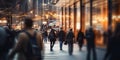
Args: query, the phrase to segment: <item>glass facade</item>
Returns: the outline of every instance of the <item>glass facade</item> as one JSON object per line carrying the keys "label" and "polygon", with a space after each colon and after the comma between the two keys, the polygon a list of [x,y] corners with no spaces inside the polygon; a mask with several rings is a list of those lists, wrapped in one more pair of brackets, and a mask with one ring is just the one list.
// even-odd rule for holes
{"label": "glass facade", "polygon": [[[85,30],[89,28],[91,23],[92,23],[92,27],[94,28],[94,31],[96,35],[96,44],[101,45],[103,45],[104,41],[103,39],[103,35],[104,31],[108,31],[109,24],[110,20],[108,19],[110,15],[107,13],[110,11],[112,12],[112,21],[111,20],[112,24],[111,22],[113,29],[114,27],[116,23],[116,22],[120,22],[120,0],[112,0],[112,6],[109,7],[112,7],[112,11],[111,10],[109,10],[108,6],[109,8],[108,3],[109,3],[108,0],[93,0],[92,5],[92,12],[90,10],[90,0],[81,0],[83,1],[81,5],[80,2],[81,1],[78,1],[74,3],[69,5],[69,7],[66,8],[68,8],[66,12],[66,21],[65,23],[63,19],[63,21],[66,25],[67,27],[66,27],[68,30],[68,26],[69,27],[73,29],[73,30],[76,35],[77,32],[81,27],[80,25],[82,24],[82,27],[83,27],[85,27],[81,29],[84,30],[85,33]],[[89,16],[93,16],[92,17],[92,21],[90,21],[91,17]],[[79,8],[83,8],[82,11],[83,10],[82,12],[80,11],[81,9]],[[82,18],[81,16],[82,13]],[[92,15],[90,14],[92,13]],[[70,10],[69,8],[70,7]]]}
{"label": "glass facade", "polygon": [[80,2],[76,3],[77,11],[77,13],[76,16],[77,14],[76,19],[76,28],[78,31],[81,27],[80,26]]}
{"label": "glass facade", "polygon": [[66,29],[68,32],[69,26],[69,6],[66,11],[67,11],[66,16]]}
{"label": "glass facade", "polygon": [[85,6],[85,31],[89,26],[90,28],[90,3],[86,3]]}
{"label": "glass facade", "polygon": [[93,27],[95,31],[96,37],[96,43],[98,44],[102,44],[104,42],[103,39],[103,32],[106,31],[107,31],[108,23],[108,12],[107,8],[108,10],[107,3],[108,3],[107,0],[96,0],[92,2],[94,3],[93,4],[92,11],[93,11],[92,16],[93,20],[92,21]]}
{"label": "glass facade", "polygon": [[113,7],[112,12],[112,23],[113,29],[114,27],[116,23],[116,22],[120,22],[120,0],[113,0],[112,3],[113,1],[112,5],[112,9]]}
{"label": "glass facade", "polygon": [[70,16],[71,20],[69,21],[71,21],[70,28],[72,28],[74,32],[74,17],[75,19],[74,14],[74,5],[72,5],[71,8],[71,12]]}
{"label": "glass facade", "polygon": [[[65,22],[65,7],[63,7],[63,12],[64,10],[63,15],[63,20],[61,21]],[[63,28],[65,31],[65,23],[63,23]]]}

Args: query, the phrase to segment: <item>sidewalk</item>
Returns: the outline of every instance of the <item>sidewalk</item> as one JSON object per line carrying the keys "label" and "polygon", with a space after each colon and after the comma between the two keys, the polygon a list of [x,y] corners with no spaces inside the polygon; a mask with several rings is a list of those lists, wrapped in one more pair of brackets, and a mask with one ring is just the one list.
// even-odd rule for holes
{"label": "sidewalk", "polygon": [[[69,56],[68,51],[68,45],[63,45],[63,51],[60,51],[59,48],[59,42],[56,42],[56,43],[53,49],[53,52],[51,52],[49,47],[49,43],[45,43],[45,59],[43,60],[86,60],[86,55],[87,53],[86,46],[83,46],[82,51],[79,51],[78,45],[76,44],[74,44],[74,45],[73,55],[71,56]],[[97,54],[97,58],[98,60],[102,60],[104,56],[105,52],[105,49],[100,47],[97,47],[96,50]],[[102,50],[101,51],[101,49],[102,49]],[[91,60],[92,60],[92,59],[91,58]]]}

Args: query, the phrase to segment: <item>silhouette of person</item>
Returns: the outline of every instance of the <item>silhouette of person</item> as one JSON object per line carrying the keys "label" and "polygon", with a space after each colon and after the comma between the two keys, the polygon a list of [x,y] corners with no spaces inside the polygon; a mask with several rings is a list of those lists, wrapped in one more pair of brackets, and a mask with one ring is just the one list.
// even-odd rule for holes
{"label": "silhouette of person", "polygon": [[83,46],[84,40],[84,35],[82,31],[80,29],[77,35],[77,39],[80,52],[82,47]]}
{"label": "silhouette of person", "polygon": [[65,33],[62,29],[62,27],[58,33],[58,37],[60,44],[60,50],[62,50],[62,46],[64,41],[65,41]]}
{"label": "silhouette of person", "polygon": [[50,41],[50,51],[53,51],[53,49],[56,39],[56,35],[54,29],[51,29],[50,33],[49,33],[48,37]]}
{"label": "silhouette of person", "polygon": [[120,44],[120,37],[119,39],[120,35],[120,23],[116,23],[115,29],[113,33],[109,38],[108,45],[107,46],[107,50],[105,55],[104,60],[120,60],[120,46],[119,48]]}
{"label": "silhouette of person", "polygon": [[47,30],[45,30],[42,35],[43,35],[43,39],[45,43],[46,42],[47,44],[47,39],[48,35]]}
{"label": "silhouette of person", "polygon": [[8,52],[8,50],[6,50],[7,47],[5,43],[6,43],[6,40],[7,34],[4,28],[0,26],[0,60],[6,60]]}
{"label": "silhouette of person", "polygon": [[67,44],[68,42],[68,47],[69,55],[72,55],[73,51],[73,43],[74,37],[75,37],[73,32],[72,29],[70,29],[66,36]]}
{"label": "silhouette of person", "polygon": [[93,53],[93,60],[97,60],[95,47],[95,35],[92,27],[91,27],[87,30],[86,31],[86,35],[85,35],[87,42],[87,60],[91,60],[90,56],[91,54],[91,50]]}
{"label": "silhouette of person", "polygon": [[109,32],[104,31],[103,36],[104,40],[103,38],[104,42],[104,45],[106,45],[108,40],[108,34],[107,33]]}
{"label": "silhouette of person", "polygon": [[[42,57],[42,53],[44,50],[43,46],[42,37],[40,33],[36,31],[32,28],[33,24],[33,20],[30,18],[25,18],[24,23],[24,30],[22,33],[21,31],[18,37],[18,42],[17,43],[9,55],[9,59],[13,59],[15,54],[15,53],[19,53],[18,58],[17,60],[42,60],[43,58]],[[37,47],[36,51],[37,49],[37,56],[33,54],[36,52],[34,48],[34,52],[33,49],[32,47],[34,47],[32,46]],[[33,39],[32,42],[34,42],[34,46],[31,42],[31,39]],[[39,49],[39,53],[38,51]]]}

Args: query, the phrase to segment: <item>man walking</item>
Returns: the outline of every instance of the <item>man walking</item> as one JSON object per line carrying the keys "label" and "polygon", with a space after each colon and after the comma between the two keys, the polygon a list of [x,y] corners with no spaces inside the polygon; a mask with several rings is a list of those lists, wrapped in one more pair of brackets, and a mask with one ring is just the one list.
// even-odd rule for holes
{"label": "man walking", "polygon": [[62,46],[64,41],[65,41],[65,33],[62,28],[61,28],[59,32],[58,33],[58,37],[60,45],[60,50],[62,50]]}
{"label": "man walking", "polygon": [[92,27],[91,27],[86,31],[86,35],[85,35],[87,42],[87,60],[92,60],[90,59],[91,51],[92,49],[93,55],[93,60],[97,60],[96,56],[95,45],[95,35]]}
{"label": "man walking", "polygon": [[68,47],[69,55],[72,55],[73,51],[73,44],[74,40],[73,42],[74,38],[74,34],[72,30],[73,29],[70,29],[66,36],[67,42],[68,43]]}

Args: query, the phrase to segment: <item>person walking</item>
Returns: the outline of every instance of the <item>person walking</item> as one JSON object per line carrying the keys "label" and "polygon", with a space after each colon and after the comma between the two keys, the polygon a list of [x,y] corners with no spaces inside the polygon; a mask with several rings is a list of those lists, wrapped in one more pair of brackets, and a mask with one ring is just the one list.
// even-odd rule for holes
{"label": "person walking", "polygon": [[53,51],[53,49],[56,39],[56,35],[54,29],[51,29],[50,33],[49,33],[48,37],[50,41],[50,51]]}
{"label": "person walking", "polygon": [[6,39],[7,41],[6,36],[7,38],[7,33],[3,27],[1,25],[0,28],[0,60],[7,60],[6,57],[7,59],[8,50],[6,50],[7,47],[5,43],[7,42]]}
{"label": "person walking", "polygon": [[12,60],[13,60],[15,54],[18,53],[19,55],[18,59],[16,60],[43,60],[43,57],[42,57],[44,49],[43,47],[43,43],[41,38],[41,34],[40,33],[35,31],[32,27],[33,26],[33,22],[31,18],[25,18],[24,23],[24,31],[19,33],[21,34],[18,35],[18,41],[14,48],[12,50],[10,54],[9,55],[9,59]]}
{"label": "person walking", "polygon": [[81,51],[84,41],[84,35],[82,31],[80,29],[77,35],[77,39],[80,52]]}
{"label": "person walking", "polygon": [[47,40],[48,34],[46,29],[43,33],[43,39],[46,44],[47,42]]}
{"label": "person walking", "polygon": [[107,49],[105,50],[107,50],[105,55],[104,60],[120,60],[120,23],[116,23],[115,30],[114,30],[112,35],[112,30],[110,29],[108,30],[110,35],[111,32],[111,36],[109,36],[109,40],[107,45]]}
{"label": "person walking", "polygon": [[69,55],[72,55],[73,51],[73,49],[74,37],[75,37],[73,32],[72,29],[70,29],[66,36],[67,44],[68,42],[68,47]]}
{"label": "person walking", "polygon": [[86,31],[86,35],[85,35],[87,42],[87,60],[91,60],[90,56],[91,54],[91,50],[93,53],[93,60],[97,60],[95,47],[95,35],[92,27],[91,27],[87,30]]}
{"label": "person walking", "polygon": [[61,28],[59,32],[58,33],[58,37],[60,45],[60,50],[62,50],[63,43],[65,40],[65,33],[62,28]]}

